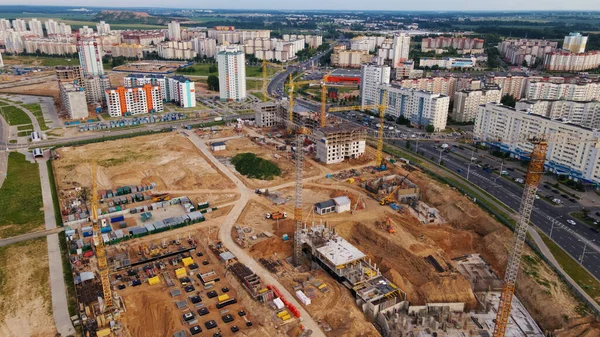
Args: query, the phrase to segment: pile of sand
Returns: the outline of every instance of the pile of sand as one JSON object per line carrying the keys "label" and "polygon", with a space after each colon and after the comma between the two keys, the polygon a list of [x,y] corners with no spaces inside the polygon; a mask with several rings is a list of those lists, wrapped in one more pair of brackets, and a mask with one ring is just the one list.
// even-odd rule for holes
{"label": "pile of sand", "polygon": [[135,294],[123,296],[127,308],[128,314],[124,316],[123,322],[132,336],[162,337],[167,336],[177,329],[177,323],[180,319],[178,313],[172,300],[165,296],[165,292],[155,290],[137,290]]}

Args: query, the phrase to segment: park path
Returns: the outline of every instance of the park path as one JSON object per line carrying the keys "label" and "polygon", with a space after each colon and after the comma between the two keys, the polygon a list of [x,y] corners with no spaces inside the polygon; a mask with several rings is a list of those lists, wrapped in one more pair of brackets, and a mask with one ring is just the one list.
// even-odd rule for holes
{"label": "park path", "polygon": [[8,105],[16,107],[20,109],[26,113],[29,117],[31,120],[34,130],[34,131],[39,132],[41,131],[40,126],[36,117],[32,112],[21,105],[7,101],[2,101],[3,106],[4,105]]}

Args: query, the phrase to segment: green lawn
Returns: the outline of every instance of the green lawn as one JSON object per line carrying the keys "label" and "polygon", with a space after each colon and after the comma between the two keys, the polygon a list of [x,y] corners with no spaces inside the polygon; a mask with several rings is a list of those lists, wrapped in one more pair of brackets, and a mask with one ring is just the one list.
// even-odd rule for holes
{"label": "green lawn", "polygon": [[16,125],[31,124],[32,122],[28,115],[25,112],[18,108],[13,106],[4,106],[0,108],[0,114],[2,115],[9,125]]}
{"label": "green lawn", "polygon": [[18,235],[33,231],[44,225],[44,215],[42,209],[43,204],[42,199],[38,165],[37,163],[33,164],[25,160],[25,155],[13,151],[9,155],[7,176],[0,190],[0,232],[0,237],[6,237]]}
{"label": "green lawn", "polygon": [[585,223],[591,227],[599,228],[600,230],[600,225],[595,225],[593,221],[588,220],[584,218],[584,213],[581,211],[577,211],[569,213],[569,215]]}
{"label": "green lawn", "polygon": [[34,131],[30,130],[32,131],[19,131],[17,134],[18,137],[27,137]]}
{"label": "green lawn", "polygon": [[597,302],[600,303],[600,283],[582,267],[569,255],[548,237],[544,234],[540,232],[541,237],[564,271]]}
{"label": "green lawn", "polygon": [[37,120],[41,130],[43,131],[48,129],[45,122],[40,104],[36,103],[31,103],[33,104],[26,104],[22,105],[23,107],[27,109],[31,112],[33,113]]}
{"label": "green lawn", "polygon": [[262,90],[262,80],[258,80],[246,79],[246,90]]}
{"label": "green lawn", "polygon": [[17,60],[21,64],[25,65],[29,65],[46,66],[51,67],[65,65],[79,65],[79,59],[77,58],[48,57],[39,56],[3,56],[5,62],[9,60]]}
{"label": "green lawn", "polygon": [[[198,63],[191,66],[184,68],[187,69],[192,69],[195,71],[191,72],[180,70],[176,72],[185,75],[206,76],[213,75],[218,75],[218,65],[216,64]],[[246,66],[246,77],[262,77],[262,67],[258,66]],[[267,76],[273,75],[278,69],[267,67]],[[211,71],[211,66],[214,71]]]}
{"label": "green lawn", "polygon": [[[250,93],[250,94],[256,97],[260,100],[263,101],[263,93],[261,92],[254,92]],[[267,95],[267,101],[270,101],[271,100]]]}
{"label": "green lawn", "polygon": [[17,128],[18,131],[33,131],[33,126],[32,124],[28,124],[26,125],[19,125]]}

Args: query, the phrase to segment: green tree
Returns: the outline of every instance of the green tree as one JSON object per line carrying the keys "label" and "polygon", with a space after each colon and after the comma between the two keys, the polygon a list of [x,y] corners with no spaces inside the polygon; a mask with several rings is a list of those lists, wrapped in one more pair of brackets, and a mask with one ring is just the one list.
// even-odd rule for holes
{"label": "green tree", "polygon": [[524,67],[528,67],[528,64],[526,60],[523,60],[522,65]]}
{"label": "green tree", "polygon": [[516,100],[513,96],[509,94],[505,94],[501,99],[501,104],[512,107],[514,108],[516,104]]}
{"label": "green tree", "polygon": [[217,76],[213,75],[209,75],[207,81],[208,89],[214,91],[219,91],[219,80]]}
{"label": "green tree", "polygon": [[410,120],[402,115],[401,115],[397,118],[396,122],[397,124],[404,125],[410,125]]}
{"label": "green tree", "polygon": [[218,71],[217,66],[215,65],[210,65],[208,69],[209,73],[214,73]]}
{"label": "green tree", "polygon": [[411,148],[412,146],[410,141],[408,139],[405,144],[405,148],[409,150],[411,150]]}
{"label": "green tree", "polygon": [[434,126],[431,124],[429,124],[428,126],[427,124],[426,131],[429,133],[433,133],[435,130]]}

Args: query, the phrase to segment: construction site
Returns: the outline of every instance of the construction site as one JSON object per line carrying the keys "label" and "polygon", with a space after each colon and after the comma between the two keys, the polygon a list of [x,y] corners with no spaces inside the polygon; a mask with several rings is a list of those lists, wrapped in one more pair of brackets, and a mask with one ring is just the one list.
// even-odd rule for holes
{"label": "construction site", "polygon": [[[506,280],[501,279],[512,252],[512,232],[459,192],[437,182],[414,166],[383,155],[380,148],[366,147],[366,131],[336,123],[320,114],[298,127],[284,121],[287,116],[278,108],[272,124],[240,123],[217,130],[209,128],[170,132],[55,150],[53,163],[62,216],[64,220],[81,316],[77,319],[85,332],[99,336],[187,336],[199,333],[254,336],[308,336],[319,332],[305,329],[312,319],[326,336],[492,336],[499,327],[510,337],[542,337],[547,330],[564,329],[560,337],[575,336],[568,331],[599,331],[580,308],[581,304],[556,274],[526,246],[522,246],[519,257],[532,262],[519,265],[523,270],[513,282],[515,296],[510,295],[508,316],[498,321],[498,307],[506,306]],[[252,153],[277,165],[283,174],[270,180],[253,179],[238,173],[230,159],[240,153]],[[319,156],[319,142],[332,154],[330,165]],[[348,146],[328,140],[338,134],[348,138]],[[257,107],[257,116],[268,112],[263,103]],[[569,330],[576,321],[578,330]]]}

